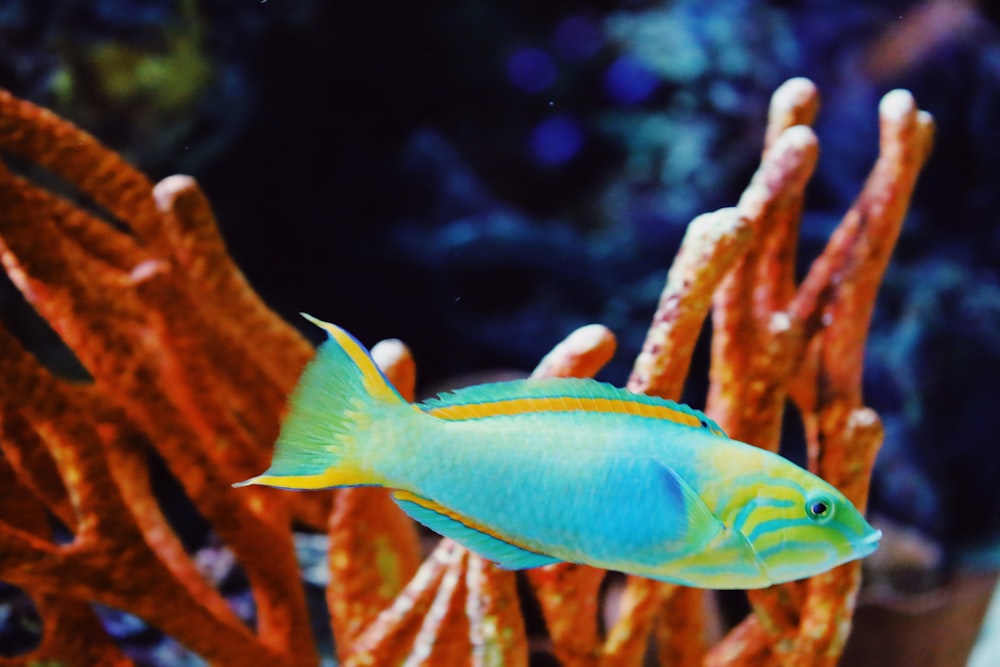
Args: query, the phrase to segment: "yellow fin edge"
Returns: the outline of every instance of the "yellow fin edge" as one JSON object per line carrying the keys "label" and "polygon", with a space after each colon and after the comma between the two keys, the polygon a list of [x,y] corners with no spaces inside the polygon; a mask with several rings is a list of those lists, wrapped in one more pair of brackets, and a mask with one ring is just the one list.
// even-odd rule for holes
{"label": "yellow fin edge", "polygon": [[269,475],[265,473],[231,485],[237,488],[250,485],[258,485],[289,489],[306,490],[315,490],[335,487],[377,485],[380,481],[360,470],[340,467],[329,469],[321,474],[315,475]]}
{"label": "yellow fin edge", "polygon": [[498,534],[489,528],[477,522],[472,521],[466,517],[455,512],[431,500],[404,490],[395,490],[392,495],[399,500],[408,501],[427,509],[447,517],[472,529],[494,538],[505,542],[509,542],[508,538]]}
{"label": "yellow fin edge", "polygon": [[399,396],[378,368],[363,345],[341,327],[314,317],[301,311],[300,315],[308,321],[326,332],[343,350],[360,370],[362,374],[365,389],[378,400],[387,401],[399,401]]}

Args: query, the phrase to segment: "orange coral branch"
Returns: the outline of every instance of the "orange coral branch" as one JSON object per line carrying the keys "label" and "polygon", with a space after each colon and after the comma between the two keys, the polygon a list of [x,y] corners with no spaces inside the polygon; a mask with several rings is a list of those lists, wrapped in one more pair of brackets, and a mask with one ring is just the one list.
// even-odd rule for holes
{"label": "orange coral branch", "polygon": [[584,565],[561,563],[531,570],[528,574],[543,612],[548,632],[553,644],[553,652],[562,664],[568,667],[583,667],[599,665],[602,646],[598,627],[599,605],[599,591],[607,571]]}
{"label": "orange coral branch", "polygon": [[731,665],[768,665],[771,651],[773,638],[771,633],[761,627],[760,616],[752,614],[746,618],[729,632],[724,639],[709,650],[705,656],[704,663],[705,667],[727,667]]}
{"label": "orange coral branch", "polygon": [[[814,281],[826,278],[836,285],[834,296],[824,315],[829,323],[818,348],[814,348],[820,362],[809,367],[816,372],[813,410],[817,417],[817,440],[810,443],[810,463],[825,477],[839,486],[856,505],[864,508],[875,457],[882,441],[882,427],[876,413],[862,406],[861,377],[865,341],[877,291],[900,230],[917,176],[930,152],[934,126],[928,113],[919,111],[909,92],[896,90],[886,95],[880,105],[880,156],[858,200],[846,216],[802,288],[816,289]],[[833,665],[843,649],[860,579],[860,566],[854,562],[811,580],[798,640],[792,656],[798,664]],[[838,259],[842,260],[835,272],[828,269]]]}
{"label": "orange coral branch", "polygon": [[473,667],[528,667],[527,639],[517,591],[516,578],[513,572],[502,570],[480,557],[471,554],[468,561],[466,585],[468,589],[466,612],[469,619]]}
{"label": "orange coral branch", "polygon": [[772,450],[777,450],[785,395],[783,385],[795,359],[794,346],[803,347],[801,339],[794,341],[794,333],[801,333],[784,313],[755,307],[756,298],[765,303],[784,300],[778,291],[758,295],[772,285],[780,284],[789,278],[785,262],[764,262],[764,250],[779,225],[786,227],[799,213],[805,185],[814,168],[818,153],[818,146],[812,131],[804,126],[796,126],[783,132],[767,152],[760,167],[740,201],[739,210],[750,220],[753,242],[720,286],[714,297],[711,380],[708,410],[731,437]]}
{"label": "orange coral branch", "polygon": [[[881,442],[881,428],[875,413],[861,408],[861,377],[864,343],[877,289],[900,229],[916,177],[929,152],[933,127],[928,114],[918,111],[909,93],[894,91],[884,98],[879,110],[882,133],[880,156],[860,197],[835,232],[822,256],[817,259],[789,306],[790,317],[802,322],[821,313],[825,329],[799,365],[799,375],[790,386],[807,425],[810,467],[843,490],[858,506],[863,508],[875,455]],[[760,647],[760,638],[753,633],[767,633],[766,651],[782,664],[803,665],[833,665],[842,651],[860,579],[858,563],[852,563],[809,580],[802,603],[798,591],[788,600],[801,611],[797,627],[790,626],[789,604],[777,604],[770,591],[752,595],[759,622],[720,645],[711,658],[734,653],[726,644],[731,640]],[[742,654],[735,664],[760,664],[763,655],[754,652]]]}
{"label": "orange coral branch", "polygon": [[445,544],[443,558],[446,566],[435,592],[435,596],[423,618],[413,644],[413,649],[406,657],[403,667],[430,667],[436,665],[457,665],[467,661],[470,654],[470,636],[469,619],[465,613],[467,593],[466,584],[466,566],[471,554],[454,543]]}
{"label": "orange coral branch", "polygon": [[0,143],[5,149],[47,169],[86,193],[92,200],[122,223],[127,225],[146,243],[152,244],[160,236],[161,220],[150,194],[152,186],[148,179],[117,154],[107,150],[92,136],[48,111],[0,90]]}
{"label": "orange coral branch", "polygon": [[[813,120],[818,104],[815,87],[801,79],[792,79],[776,91],[771,102],[765,152],[761,164],[739,201],[739,209],[751,220],[753,242],[714,296],[711,380],[707,410],[733,438],[777,452],[789,376],[802,356],[809,336],[816,328],[789,316],[785,309],[794,291],[794,256],[805,186],[814,171],[818,155],[818,143],[810,128],[792,123]],[[792,584],[747,594],[760,623],[758,627],[775,638],[799,620],[788,603],[795,605],[801,598],[798,584]]]}
{"label": "orange coral branch", "polygon": [[617,344],[614,334],[603,325],[593,324],[581,327],[573,332],[563,341],[554,347],[540,362],[533,372],[532,377],[537,378],[560,377],[577,377],[581,378],[592,377],[611,359],[615,352]]}
{"label": "orange coral branch", "polygon": [[[255,433],[267,434],[274,430],[273,418],[264,408],[271,409],[275,401],[282,403],[297,381],[299,371],[312,356],[312,349],[302,336],[273,314],[254,291],[229,256],[207,199],[191,177],[177,175],[166,178],[153,188],[153,196],[163,221],[158,232],[164,243],[160,251],[168,253],[176,267],[186,275],[188,281],[198,285],[199,295],[195,305],[205,304],[206,319],[216,319],[229,324],[238,332],[242,348],[256,353],[267,349],[267,354],[254,354],[256,362],[241,369],[245,376],[226,377],[226,382],[235,386],[243,401],[252,402],[243,408],[240,417],[255,424]],[[261,378],[254,374],[258,366],[268,379],[260,386]],[[254,386],[256,391],[246,392],[246,386]]]}
{"label": "orange coral branch", "polygon": [[775,90],[770,100],[767,126],[765,131],[764,148],[765,155],[785,130],[798,125],[811,126],[819,110],[819,94],[814,82],[802,77],[795,77],[785,82]]}
{"label": "orange coral branch", "polygon": [[620,604],[621,606],[619,618],[611,629],[605,643],[601,663],[601,667],[622,667],[641,663],[642,657],[646,652],[656,617],[662,605],[677,588],[673,585],[633,576],[627,578]]}
{"label": "orange coral branch", "polygon": [[654,635],[658,649],[657,657],[659,665],[696,665],[702,661],[707,651],[707,597],[704,591],[697,589],[676,587],[666,599],[655,622]]}
{"label": "orange coral branch", "polygon": [[367,665],[399,664],[411,653],[423,619],[429,611],[446,571],[456,560],[461,549],[453,541],[442,539],[438,546],[424,562],[404,589],[395,599],[390,607],[382,611],[376,619],[356,641],[352,650],[342,661],[344,667]]}
{"label": "orange coral branch", "polygon": [[[4,393],[4,450],[42,500],[77,533],[73,545],[57,546],[4,529],[2,578],[19,584],[38,599],[95,600],[140,615],[209,659],[224,664],[249,664],[263,657],[288,665],[311,664],[315,654],[289,531],[290,509],[278,493],[237,494],[227,484],[260,468],[276,432],[278,412],[299,368],[263,369],[240,328],[258,302],[218,244],[192,230],[214,224],[191,184],[162,195],[159,208],[150,182],[91,137],[45,111],[0,92],[0,145],[65,178],[136,233],[122,234],[91,213],[0,167],[0,257],[16,285],[70,346],[95,380],[92,385],[72,386],[50,377],[15,345],[3,345],[5,376],[25,383],[22,393]],[[148,486],[145,448],[155,446],[196,505],[245,567],[257,600],[258,634],[249,631],[198,573],[164,519]],[[267,335],[308,356],[308,346],[272,314]],[[50,452],[74,512],[67,513],[43,450]],[[55,637],[42,642],[51,655],[70,653]],[[171,241],[192,240],[174,254]],[[142,576],[115,577],[118,567]],[[233,319],[220,321],[215,312],[227,312]]]}
{"label": "orange coral branch", "polygon": [[907,91],[898,90],[887,93],[880,105],[880,155],[859,197],[831,238],[827,247],[807,276],[801,289],[804,295],[819,293],[827,283],[835,287],[837,295],[826,314],[829,325],[824,337],[825,373],[829,374],[829,384],[837,392],[847,392],[859,402],[864,345],[876,294],[893,248],[898,237],[917,176],[929,154],[933,138],[933,123],[928,113],[918,110],[912,97]]}
{"label": "orange coral branch", "polygon": [[[758,322],[767,323],[774,314],[785,310],[795,293],[795,260],[804,195],[805,182],[796,187],[781,185],[765,179],[758,185],[752,183],[741,198],[740,205],[750,217],[762,216],[767,220],[755,225],[755,237],[759,247],[758,274],[755,278],[754,309]],[[786,130],[797,126],[810,127],[819,110],[819,95],[814,84],[807,79],[793,78],[778,88],[773,95],[770,103],[765,140],[764,160]],[[817,140],[803,137],[785,138],[791,144],[789,157],[775,160],[780,163],[786,159],[796,160],[796,151],[801,148],[805,153],[800,157],[804,162],[787,173],[792,179],[803,175],[807,181],[817,161],[818,146],[810,146]],[[800,322],[805,325],[811,318],[801,318]],[[771,173],[780,178],[780,169]],[[798,130],[798,134],[805,135],[805,130]],[[775,186],[784,192],[774,192]]]}
{"label": "orange coral branch", "polygon": [[[0,564],[5,579],[19,585],[41,598],[69,597],[79,601],[94,600],[151,618],[165,631],[185,639],[195,649],[223,660],[250,659],[252,652],[245,649],[252,636],[217,593],[203,581],[153,503],[129,503],[137,496],[125,490],[119,495],[113,491],[121,488],[112,477],[105,448],[135,447],[135,440],[104,442],[87,418],[101,407],[91,401],[85,388],[66,390],[38,366],[22,386],[13,385],[3,398],[3,442],[41,443],[49,450],[66,486],[74,513],[67,525],[76,531],[76,539],[70,545],[58,546],[23,533],[19,540],[8,532]],[[32,362],[14,340],[7,339],[3,362],[21,365]],[[141,488],[147,481],[144,461],[137,476],[122,475],[135,488]],[[141,524],[154,524],[157,540],[148,544],[143,538]],[[118,570],[146,573],[150,580],[114,576]],[[170,613],[189,605],[187,613]]]}
{"label": "orange coral branch", "polygon": [[691,222],[669,273],[648,333],[627,385],[630,391],[655,395],[674,400],[679,399],[686,378],[691,356],[716,288],[734,262],[748,247],[751,238],[748,223],[734,207],[699,216]]}
{"label": "orange coral branch", "polygon": [[[70,667],[88,667],[94,665],[125,667],[132,664],[105,634],[99,620],[89,604],[80,601],[42,594],[35,595],[37,610],[49,630],[32,653],[39,663],[62,658],[62,663]],[[0,505],[4,508],[6,521],[0,526],[25,532],[42,540],[42,545],[46,544],[49,523],[43,507],[33,495],[31,490],[23,486],[8,461],[0,456]],[[0,657],[0,665],[16,665],[19,660]],[[9,422],[0,419],[0,428]]]}

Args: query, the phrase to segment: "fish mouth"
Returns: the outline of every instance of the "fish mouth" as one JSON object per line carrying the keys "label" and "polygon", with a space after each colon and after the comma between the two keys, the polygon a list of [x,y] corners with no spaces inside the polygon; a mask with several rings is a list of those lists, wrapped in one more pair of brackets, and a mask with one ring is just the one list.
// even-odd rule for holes
{"label": "fish mouth", "polygon": [[878,530],[871,530],[866,536],[859,540],[852,543],[852,547],[855,551],[858,558],[865,558],[876,550],[882,536],[882,531]]}

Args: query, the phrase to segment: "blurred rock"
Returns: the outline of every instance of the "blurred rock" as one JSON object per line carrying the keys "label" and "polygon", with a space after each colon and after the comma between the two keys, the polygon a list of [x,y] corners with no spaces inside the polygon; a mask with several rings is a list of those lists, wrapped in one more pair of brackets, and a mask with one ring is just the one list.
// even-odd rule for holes
{"label": "blurred rock", "polygon": [[915,530],[881,517],[872,517],[871,524],[884,533],[877,551],[863,561],[866,596],[889,596],[899,593],[913,593],[929,590],[941,584],[945,576],[944,568],[945,562],[942,547]]}

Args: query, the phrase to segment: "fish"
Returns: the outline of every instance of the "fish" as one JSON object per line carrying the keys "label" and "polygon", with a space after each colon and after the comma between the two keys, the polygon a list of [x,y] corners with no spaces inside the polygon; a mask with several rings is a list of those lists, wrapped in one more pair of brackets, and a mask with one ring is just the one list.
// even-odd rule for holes
{"label": "fish", "polygon": [[837,488],[779,455],[730,438],[702,412],[672,401],[634,393],[591,379],[556,378],[515,380],[469,386],[417,403],[407,402],[389,383],[363,345],[342,328],[302,314],[328,334],[293,391],[268,470],[233,486],[260,485],[299,490],[371,485],[387,488],[396,504],[411,518],[503,568],[517,570],[568,561],[689,586],[714,589],[754,589],[808,577],[873,553],[882,535]]}

